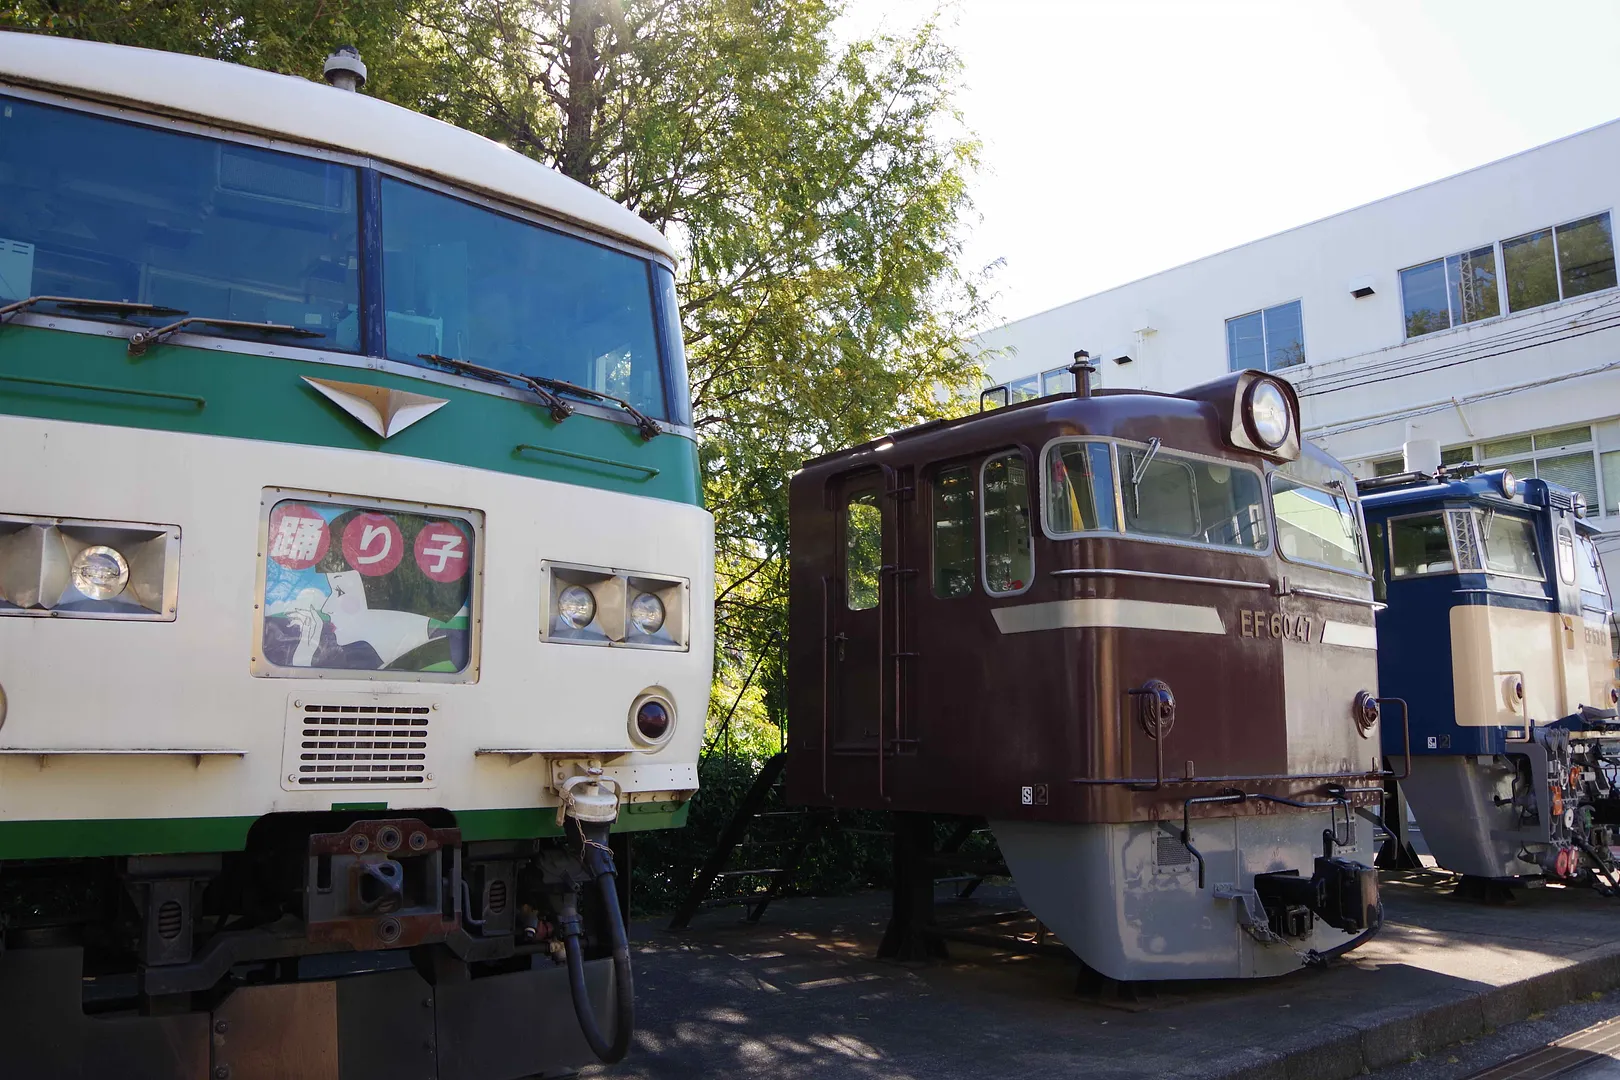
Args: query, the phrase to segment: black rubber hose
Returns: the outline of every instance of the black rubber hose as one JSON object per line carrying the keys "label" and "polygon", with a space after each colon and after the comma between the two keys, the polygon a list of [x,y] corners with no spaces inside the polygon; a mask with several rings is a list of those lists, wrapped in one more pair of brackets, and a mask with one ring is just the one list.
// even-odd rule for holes
{"label": "black rubber hose", "polygon": [[616,1020],[612,1042],[604,1037],[589,995],[584,968],[581,918],[570,894],[558,924],[564,941],[572,1000],[581,1030],[592,1052],[604,1063],[617,1063],[626,1056],[634,1030],[634,991],[627,934],[617,896],[616,874],[611,852],[607,846],[607,825],[581,825],[584,862],[601,891],[611,942],[616,995]]}

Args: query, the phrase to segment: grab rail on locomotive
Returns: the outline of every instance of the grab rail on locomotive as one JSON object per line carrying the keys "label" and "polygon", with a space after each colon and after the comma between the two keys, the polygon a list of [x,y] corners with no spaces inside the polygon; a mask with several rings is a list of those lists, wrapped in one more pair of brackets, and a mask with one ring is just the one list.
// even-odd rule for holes
{"label": "grab rail on locomotive", "polygon": [[[1544,878],[1595,885],[1611,894],[1620,883],[1615,848],[1620,842],[1620,694],[1612,636],[1612,604],[1581,494],[1547,481],[1468,464],[1441,466],[1438,443],[1409,442],[1405,472],[1362,483],[1363,503],[1373,548],[1376,594],[1389,605],[1378,614],[1380,684],[1411,706],[1410,774],[1400,785],[1438,866],[1462,875],[1465,891]],[[1385,754],[1406,755],[1385,730]]]}
{"label": "grab rail on locomotive", "polygon": [[1079,356],[1075,392],[929,424],[809,462],[792,478],[788,794],[794,803],[986,817],[1028,908],[1092,969],[1117,980],[1273,976],[1366,940],[1382,922],[1369,830],[1357,812],[1377,806],[1381,793],[1374,605],[1353,476],[1300,436],[1298,398],[1285,380],[1244,370],[1177,394],[1089,389],[1089,365]]}

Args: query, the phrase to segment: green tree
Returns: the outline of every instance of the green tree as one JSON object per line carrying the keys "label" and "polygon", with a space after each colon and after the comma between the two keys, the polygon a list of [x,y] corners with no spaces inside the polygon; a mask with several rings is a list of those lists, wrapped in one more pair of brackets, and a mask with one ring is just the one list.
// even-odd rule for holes
{"label": "green tree", "polygon": [[962,126],[953,102],[960,65],[931,20],[909,34],[838,44],[833,33],[839,6],[825,0],[183,0],[0,0],[0,24],[195,53],[313,77],[332,45],[356,43],[371,70],[367,91],[484,134],[599,190],[667,232],[682,254],[679,279],[708,503],[717,520],[719,650],[716,707],[728,709],[757,660],[762,661],[739,715],[781,717],[783,681],[778,645],[786,630],[787,477],[805,458],[863,440],[956,406],[937,389],[967,386],[976,376],[965,341],[983,316],[983,276],[958,269],[978,145]]}

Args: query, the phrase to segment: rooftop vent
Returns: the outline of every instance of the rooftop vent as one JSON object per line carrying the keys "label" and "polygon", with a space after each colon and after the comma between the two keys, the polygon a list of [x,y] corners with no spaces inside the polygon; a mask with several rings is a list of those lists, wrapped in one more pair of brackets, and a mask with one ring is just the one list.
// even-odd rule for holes
{"label": "rooftop vent", "polygon": [[367,70],[356,48],[351,45],[342,45],[326,58],[323,70],[324,77],[334,87],[356,93],[366,82]]}

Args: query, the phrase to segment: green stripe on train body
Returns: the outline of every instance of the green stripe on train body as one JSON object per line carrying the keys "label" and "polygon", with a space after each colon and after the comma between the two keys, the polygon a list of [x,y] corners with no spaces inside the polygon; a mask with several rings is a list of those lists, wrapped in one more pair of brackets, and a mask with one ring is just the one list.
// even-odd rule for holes
{"label": "green stripe on train body", "polygon": [[[245,848],[249,832],[258,819],[251,817],[54,820],[0,822],[0,860],[19,860],[239,851]],[[455,811],[454,816],[464,841],[528,839],[562,836],[563,830],[557,825],[555,807]],[[684,827],[690,802],[626,804],[612,831],[627,832]],[[422,810],[400,809],[388,812],[389,816],[406,817]]]}
{"label": "green stripe on train body", "polygon": [[[268,356],[217,349],[159,343],[140,357],[129,356],[122,336],[56,330],[10,322],[0,325],[0,414],[367,451],[430,460],[701,506],[697,448],[691,439],[669,433],[644,441],[633,426],[581,413],[556,423],[539,404],[392,373],[283,356]],[[303,376],[385,387],[449,400],[444,407],[391,438],[378,437],[302,380]]]}

